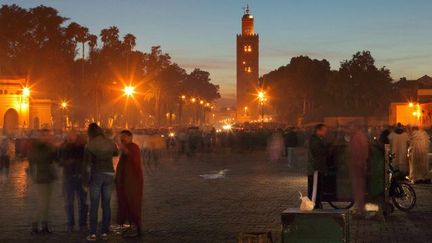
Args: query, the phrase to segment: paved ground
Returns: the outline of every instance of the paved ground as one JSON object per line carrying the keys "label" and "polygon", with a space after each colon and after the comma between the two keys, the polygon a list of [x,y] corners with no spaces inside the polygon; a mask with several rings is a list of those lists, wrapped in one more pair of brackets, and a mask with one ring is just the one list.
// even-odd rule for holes
{"label": "paved ground", "polygon": [[[158,169],[145,175],[144,210],[143,215],[144,235],[141,239],[125,241],[115,236],[108,242],[168,242],[172,243],[193,242],[236,242],[237,233],[253,231],[272,231],[275,237],[279,239],[280,229],[280,213],[286,208],[299,206],[297,191],[306,191],[306,179],[301,169],[289,169],[284,162],[269,162],[263,152],[241,153],[222,153],[198,155],[192,159],[183,158],[179,160],[167,158],[163,159]],[[49,236],[30,236],[29,225],[33,212],[34,189],[24,170],[27,166],[27,162],[14,162],[8,178],[0,183],[0,242],[84,242],[85,234],[65,232],[65,218],[59,181],[53,200],[52,219],[55,233]],[[352,242],[430,242],[432,231],[430,227],[432,220],[432,186],[424,185],[415,187],[418,197],[417,207],[409,214],[396,212],[385,222],[373,220],[356,220],[352,222],[351,233]],[[229,168],[226,178],[215,180],[204,180],[199,175]],[[116,213],[115,193],[113,199],[113,217]]]}

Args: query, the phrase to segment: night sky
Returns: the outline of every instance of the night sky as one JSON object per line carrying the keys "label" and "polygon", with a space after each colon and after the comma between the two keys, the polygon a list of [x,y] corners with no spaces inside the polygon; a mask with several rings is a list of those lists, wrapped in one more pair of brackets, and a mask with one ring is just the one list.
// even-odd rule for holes
{"label": "night sky", "polygon": [[314,58],[326,58],[332,64],[332,68],[338,68],[340,61],[350,58],[358,50],[370,50],[380,66],[384,65],[391,69],[393,79],[404,77],[415,79],[425,74],[432,75],[431,65],[432,61],[432,1],[424,0],[367,0],[357,1],[335,0],[296,1],[256,0],[243,1],[227,0],[132,0],[124,1],[104,0],[44,1],[2,1],[5,4],[15,3],[23,7],[33,7],[41,4],[54,7],[64,16],[89,28],[91,32],[98,34],[102,28],[114,25],[119,27],[122,35],[129,32],[137,37],[137,49],[148,51],[151,46],[159,45],[172,56],[173,60],[190,71],[195,67],[210,71],[213,82],[221,86],[222,95],[225,102],[233,98],[235,93],[235,35],[240,32],[240,20],[243,13],[242,7],[249,3],[255,19],[255,29],[260,35],[260,75],[288,63],[292,56],[307,55]]}

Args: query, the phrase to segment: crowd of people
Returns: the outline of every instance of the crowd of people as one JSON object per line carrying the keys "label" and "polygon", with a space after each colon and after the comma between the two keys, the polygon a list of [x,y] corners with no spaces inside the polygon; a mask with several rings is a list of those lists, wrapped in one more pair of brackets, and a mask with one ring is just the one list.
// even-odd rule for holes
{"label": "crowd of people", "polygon": [[[323,124],[316,125],[307,145],[309,158],[307,167],[308,179],[308,196],[312,198],[313,181],[317,179],[317,191],[315,208],[322,208],[321,197],[323,189],[323,179],[329,172],[331,164],[332,150],[335,145],[343,145],[346,149],[346,161],[352,186],[352,190],[355,203],[355,211],[362,215],[365,210],[365,200],[367,180],[368,161],[370,158],[371,145],[377,146],[384,154],[385,146],[389,145],[390,153],[394,154],[393,166],[402,176],[413,183],[431,183],[431,175],[429,167],[430,135],[424,130],[418,127],[405,127],[401,124],[383,129],[380,135],[374,136],[373,129],[368,129],[360,125],[354,123],[349,126],[331,131]],[[314,178],[315,172],[319,175]]]}
{"label": "crowd of people", "polygon": [[[430,150],[430,134],[418,127],[405,127],[399,123],[393,127],[381,128],[367,128],[354,123],[349,126],[332,129],[321,123],[310,129],[293,127],[268,129],[262,128],[240,128],[221,130],[213,129],[201,130],[197,127],[185,128],[175,131],[167,130],[163,132],[154,131],[149,134],[138,131],[122,131],[115,135],[93,123],[88,126],[86,135],[70,130],[60,142],[54,141],[52,131],[44,129],[38,131],[37,136],[32,136],[31,142],[22,141],[13,152],[12,139],[4,138],[0,144],[0,170],[6,174],[9,168],[11,154],[15,153],[28,158],[29,166],[28,172],[34,182],[37,194],[35,214],[31,230],[33,234],[51,233],[49,218],[54,182],[61,178],[68,231],[74,231],[76,226],[81,232],[89,230],[88,241],[96,241],[98,231],[101,239],[107,239],[110,230],[111,214],[111,192],[115,189],[118,200],[117,221],[118,225],[130,225],[130,227],[119,227],[124,237],[137,237],[141,231],[141,214],[143,191],[143,171],[153,169],[145,167],[151,163],[157,163],[162,150],[171,151],[178,155],[193,156],[197,153],[206,153],[220,150],[236,152],[262,150],[267,150],[270,160],[280,161],[284,157],[289,168],[298,166],[296,155],[296,147],[303,147],[308,150],[307,157],[308,195],[312,198],[314,180],[317,180],[318,190],[315,199],[317,209],[322,207],[321,199],[323,178],[329,171],[329,161],[333,147],[343,145],[346,149],[347,160],[356,210],[360,214],[364,212],[366,185],[367,162],[369,158],[370,146],[374,144],[384,149],[385,144],[389,144],[391,152],[395,154],[394,167],[414,183],[430,183],[428,154]],[[99,204],[102,209],[102,222],[101,229],[97,231]],[[120,155],[116,170],[114,169],[113,157]],[[75,200],[78,205],[78,221],[75,220]],[[63,176],[57,175],[57,166],[62,167]]]}
{"label": "crowd of people", "polygon": [[383,131],[381,138],[382,142],[385,143],[390,144],[391,152],[395,154],[394,165],[402,174],[406,176],[414,183],[430,183],[429,163],[428,156],[430,149],[430,135],[423,129],[416,126],[412,127],[406,126],[406,127],[401,124],[397,124],[394,128],[389,128]]}
{"label": "crowd of people", "polygon": [[[97,241],[97,232],[100,232],[100,238],[106,240],[110,231],[111,217],[111,193],[115,187],[118,201],[117,220],[118,225],[130,225],[130,227],[121,228],[121,232],[124,237],[135,237],[141,234],[141,213],[143,190],[143,173],[140,148],[133,141],[133,134],[127,130],[122,131],[113,138],[95,123],[89,125],[86,138],[75,131],[69,131],[64,142],[56,144],[50,130],[44,129],[40,130],[36,140],[32,141],[28,153],[29,167],[28,172],[34,183],[37,195],[35,213],[31,227],[31,231],[34,235],[51,233],[53,229],[49,226],[52,193],[55,181],[60,178],[55,167],[60,166],[63,172],[62,179],[64,202],[68,231],[74,231],[77,224],[79,230],[85,232],[90,231],[86,241]],[[102,222],[100,230],[97,230],[99,205],[102,209]],[[75,198],[78,203],[78,222],[75,221],[75,214],[74,210]],[[120,155],[116,170],[113,164],[113,157]]]}

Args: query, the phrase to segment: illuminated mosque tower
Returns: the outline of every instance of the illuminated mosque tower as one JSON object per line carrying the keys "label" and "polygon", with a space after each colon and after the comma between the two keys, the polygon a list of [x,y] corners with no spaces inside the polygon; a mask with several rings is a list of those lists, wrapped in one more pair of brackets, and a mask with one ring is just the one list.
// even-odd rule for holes
{"label": "illuminated mosque tower", "polygon": [[259,71],[259,35],[254,32],[254,18],[252,15],[248,5],[246,6],[242,20],[242,33],[237,35],[237,80],[236,84],[237,100],[237,119],[241,121],[247,121],[255,119],[258,117],[258,103],[256,99],[256,95],[258,86]]}

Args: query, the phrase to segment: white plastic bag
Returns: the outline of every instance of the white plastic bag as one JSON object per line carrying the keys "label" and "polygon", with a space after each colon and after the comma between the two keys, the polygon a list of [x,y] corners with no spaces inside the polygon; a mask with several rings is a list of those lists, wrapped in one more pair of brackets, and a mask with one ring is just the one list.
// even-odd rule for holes
{"label": "white plastic bag", "polygon": [[315,171],[313,177],[313,185],[312,200],[307,197],[308,196],[303,196],[301,192],[299,192],[300,196],[301,203],[300,208],[301,211],[310,211],[314,210],[317,192],[318,176],[318,171]]}
{"label": "white plastic bag", "polygon": [[300,196],[301,203],[300,206],[300,210],[303,211],[312,211],[314,209],[315,205],[316,204],[307,197],[308,196],[303,196],[301,192],[299,192]]}

